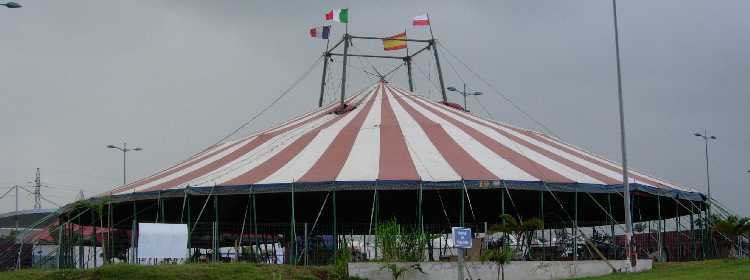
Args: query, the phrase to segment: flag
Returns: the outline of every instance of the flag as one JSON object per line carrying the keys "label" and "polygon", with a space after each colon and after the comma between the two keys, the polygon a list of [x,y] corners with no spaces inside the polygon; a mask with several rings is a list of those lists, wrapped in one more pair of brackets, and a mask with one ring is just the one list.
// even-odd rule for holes
{"label": "flag", "polygon": [[391,51],[396,50],[403,49],[407,47],[406,36],[406,32],[402,32],[402,33],[388,37],[385,39],[383,39],[383,44],[385,52],[386,51]]}
{"label": "flag", "polygon": [[430,25],[430,23],[429,18],[427,14],[422,14],[424,15],[421,15],[414,17],[412,22],[413,26],[426,26]]}
{"label": "flag", "polygon": [[314,27],[310,29],[309,33],[312,38],[328,39],[329,38],[330,30],[330,26],[317,26],[319,27]]}
{"label": "flag", "polygon": [[348,23],[348,9],[331,9],[325,13],[324,20],[327,22],[335,22]]}

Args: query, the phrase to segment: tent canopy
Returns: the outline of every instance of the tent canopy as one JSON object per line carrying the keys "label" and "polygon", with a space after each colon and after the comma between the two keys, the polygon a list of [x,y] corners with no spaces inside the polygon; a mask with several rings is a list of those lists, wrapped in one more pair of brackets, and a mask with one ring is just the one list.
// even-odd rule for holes
{"label": "tent canopy", "polygon": [[[170,168],[111,191],[108,195],[139,195],[206,188],[239,191],[250,188],[267,191],[288,191],[293,184],[296,191],[312,191],[333,186],[347,186],[351,188],[408,188],[417,185],[452,188],[458,185],[476,188],[509,187],[523,189],[547,189],[560,191],[613,192],[622,190],[621,166],[548,135],[481,118],[463,110],[426,99],[382,81],[348,98],[345,102],[352,110],[337,115],[335,104],[310,112],[278,126],[253,135],[215,145]],[[702,193],[642,173],[630,170],[630,179],[633,189],[656,194],[703,201]]]}

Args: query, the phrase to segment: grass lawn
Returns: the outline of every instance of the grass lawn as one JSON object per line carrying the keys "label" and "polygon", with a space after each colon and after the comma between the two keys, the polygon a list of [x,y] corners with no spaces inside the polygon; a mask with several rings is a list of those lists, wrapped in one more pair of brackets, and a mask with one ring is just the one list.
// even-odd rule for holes
{"label": "grass lawn", "polygon": [[[90,280],[125,279],[148,280],[152,279],[177,280],[204,279],[212,280],[233,279],[328,279],[330,271],[326,268],[313,267],[307,268],[282,265],[260,265],[248,263],[239,263],[229,264],[220,263],[216,264],[200,264],[140,266],[121,264],[86,270],[57,270],[27,269],[17,272],[0,272],[0,280],[34,280],[38,279],[63,280],[81,279]],[[601,277],[579,278],[589,280],[621,280],[682,279],[734,280],[739,279],[750,279],[750,260],[712,260],[705,261],[674,263],[657,263],[652,271],[629,274],[615,274]]]}
{"label": "grass lawn", "polygon": [[585,279],[588,280],[640,280],[663,279],[695,279],[724,280],[750,279],[750,260],[711,260],[709,261],[681,262],[679,263],[655,263],[653,270],[647,272],[628,274],[622,273],[599,277],[579,278],[579,280]]}
{"label": "grass lawn", "polygon": [[280,265],[259,265],[247,263],[231,264],[220,264],[196,264],[174,265],[140,266],[121,264],[106,266],[95,269],[79,270],[68,269],[62,270],[26,269],[18,272],[0,272],[0,280],[30,280],[34,279],[67,280],[79,279],[90,280],[123,279],[150,280],[150,279],[169,280],[208,279],[206,280],[238,279],[327,279],[328,271],[322,268],[309,268]]}

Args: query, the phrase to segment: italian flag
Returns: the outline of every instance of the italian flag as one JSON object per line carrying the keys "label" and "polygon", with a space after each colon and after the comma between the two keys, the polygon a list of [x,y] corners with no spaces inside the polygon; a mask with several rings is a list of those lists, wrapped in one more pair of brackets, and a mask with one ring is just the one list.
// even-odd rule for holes
{"label": "italian flag", "polygon": [[331,9],[325,13],[324,20],[327,22],[335,22],[348,23],[348,9]]}

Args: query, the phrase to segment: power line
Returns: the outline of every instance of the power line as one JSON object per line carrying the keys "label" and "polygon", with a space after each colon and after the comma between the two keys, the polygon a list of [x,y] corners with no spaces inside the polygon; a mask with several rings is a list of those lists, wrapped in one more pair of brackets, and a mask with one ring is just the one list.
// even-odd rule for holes
{"label": "power line", "polygon": [[272,107],[279,101],[289,93],[305,78],[315,69],[315,66],[325,57],[321,54],[310,66],[306,71],[275,99],[263,109],[254,115],[247,121],[227,135],[222,138],[212,146],[218,145],[227,139],[233,136],[238,132],[243,129],[267,111]]}
{"label": "power line", "polygon": [[439,41],[437,42],[446,53],[457,61],[461,64],[471,73],[478,79],[491,89],[499,96],[511,105],[517,110],[521,113],[527,118],[539,126],[543,129],[549,134],[557,138],[562,139],[545,125],[540,121],[535,118],[529,113],[527,112],[498,89],[478,74],[473,70],[463,61],[451,52],[442,42]]}

